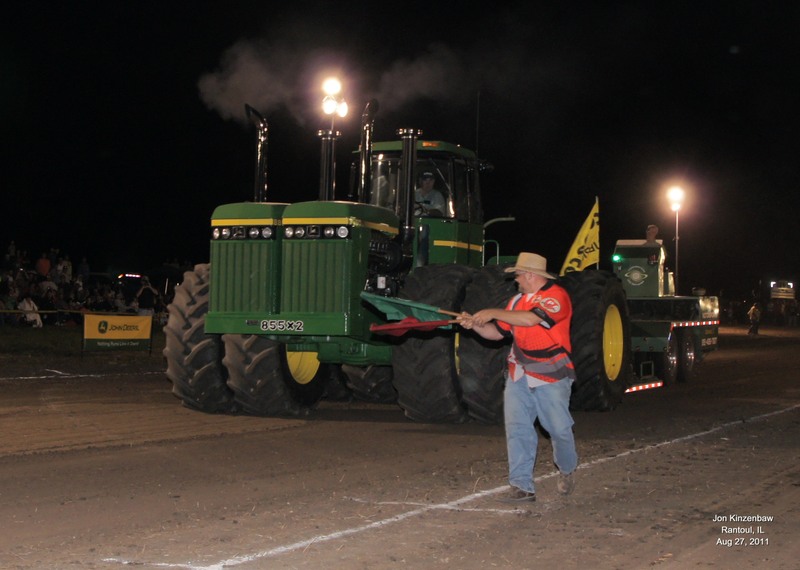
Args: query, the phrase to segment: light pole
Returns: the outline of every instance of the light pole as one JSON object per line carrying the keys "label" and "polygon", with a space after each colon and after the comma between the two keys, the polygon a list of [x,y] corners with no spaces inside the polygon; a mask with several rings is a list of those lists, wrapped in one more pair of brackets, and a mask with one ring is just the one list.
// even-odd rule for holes
{"label": "light pole", "polygon": [[671,209],[675,212],[675,269],[674,278],[675,294],[678,295],[679,273],[679,214],[685,195],[684,190],[678,186],[673,186],[668,190],[667,195],[671,205]]}

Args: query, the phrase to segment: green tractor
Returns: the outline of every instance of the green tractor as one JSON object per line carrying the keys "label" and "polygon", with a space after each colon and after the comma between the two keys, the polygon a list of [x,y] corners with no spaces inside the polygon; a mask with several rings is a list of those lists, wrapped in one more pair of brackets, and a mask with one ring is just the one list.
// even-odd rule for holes
{"label": "green tractor", "polygon": [[[314,406],[322,398],[353,397],[371,402],[399,404],[410,419],[427,422],[461,422],[471,419],[494,424],[502,419],[503,370],[508,347],[460,332],[452,325],[395,336],[374,333],[370,327],[387,323],[384,314],[362,295],[415,302],[453,312],[503,305],[515,291],[513,280],[507,278],[499,255],[486,264],[480,174],[492,168],[472,151],[447,142],[421,140],[419,130],[402,129],[396,142],[371,141],[377,102],[370,101],[362,114],[361,139],[347,200],[334,200],[334,146],[337,133],[321,130],[322,152],[319,200],[289,204],[266,202],[267,122],[250,107],[246,108],[258,131],[255,200],[218,206],[211,217],[210,262],[187,272],[169,308],[165,353],[174,393],[189,407],[208,412],[240,412],[263,416],[296,415]],[[629,371],[630,337],[624,293],[618,278],[603,271],[570,274],[562,280],[574,298],[575,360],[579,378],[574,387],[573,408],[611,409],[620,401]]]}

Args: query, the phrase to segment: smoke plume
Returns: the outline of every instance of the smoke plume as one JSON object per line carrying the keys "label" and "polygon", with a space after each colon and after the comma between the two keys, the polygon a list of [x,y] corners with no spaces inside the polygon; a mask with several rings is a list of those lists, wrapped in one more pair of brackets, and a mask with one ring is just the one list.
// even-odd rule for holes
{"label": "smoke plume", "polygon": [[[223,118],[245,122],[243,111],[245,103],[266,114],[280,107],[286,109],[302,125],[311,120],[321,101],[319,86],[321,82],[320,69],[331,69],[331,61],[354,60],[358,58],[300,48],[276,47],[257,41],[240,41],[225,52],[217,70],[203,75],[198,82],[200,97],[209,109],[216,111]],[[348,92],[357,91],[363,101],[376,96],[384,112],[397,110],[420,99],[445,101],[452,105],[468,102],[477,88],[476,78],[484,71],[475,67],[468,69],[463,55],[443,45],[434,45],[416,58],[397,60],[383,67],[384,71],[371,80],[361,80],[368,75],[363,69],[350,69],[346,72]],[[344,95],[351,104],[360,103]]]}

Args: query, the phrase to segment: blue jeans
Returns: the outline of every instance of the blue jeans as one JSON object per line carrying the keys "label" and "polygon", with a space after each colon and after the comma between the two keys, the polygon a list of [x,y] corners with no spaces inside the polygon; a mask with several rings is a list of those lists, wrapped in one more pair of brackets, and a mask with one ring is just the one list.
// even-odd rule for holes
{"label": "blue jeans", "polygon": [[574,422],[569,411],[569,402],[571,391],[571,381],[567,379],[543,386],[529,388],[525,379],[514,382],[507,377],[504,394],[504,410],[509,469],[509,484],[527,492],[534,492],[533,472],[537,456],[538,436],[534,423],[537,416],[542,426],[550,435],[553,448],[554,460],[561,473],[568,474],[576,469],[578,461],[572,428]]}

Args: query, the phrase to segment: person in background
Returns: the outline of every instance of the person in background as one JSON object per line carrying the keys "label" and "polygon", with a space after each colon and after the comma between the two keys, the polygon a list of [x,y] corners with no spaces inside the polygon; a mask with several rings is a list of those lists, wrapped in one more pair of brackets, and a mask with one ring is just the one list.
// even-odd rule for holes
{"label": "person in background", "polygon": [[138,315],[143,316],[153,316],[158,294],[158,292],[151,285],[147,276],[142,276],[141,286],[135,296],[135,298],[138,304]]}
{"label": "person in background", "polygon": [[756,301],[748,311],[747,314],[750,322],[750,326],[748,330],[748,335],[758,336],[759,332],[758,331],[760,322],[761,312],[759,304]]}
{"label": "person in background", "polygon": [[23,311],[22,320],[25,324],[31,325],[35,328],[43,328],[43,323],[39,312],[39,308],[32,298],[30,293],[26,292],[22,300],[18,305],[18,310]]}
{"label": "person in background", "polygon": [[644,245],[649,245],[662,246],[657,240],[657,236],[659,231],[659,227],[654,224],[649,224],[646,229],[646,237]]}
{"label": "person in background", "polygon": [[37,260],[35,264],[35,270],[38,275],[44,278],[48,278],[52,266],[51,262],[46,252],[43,252],[41,256]]}

